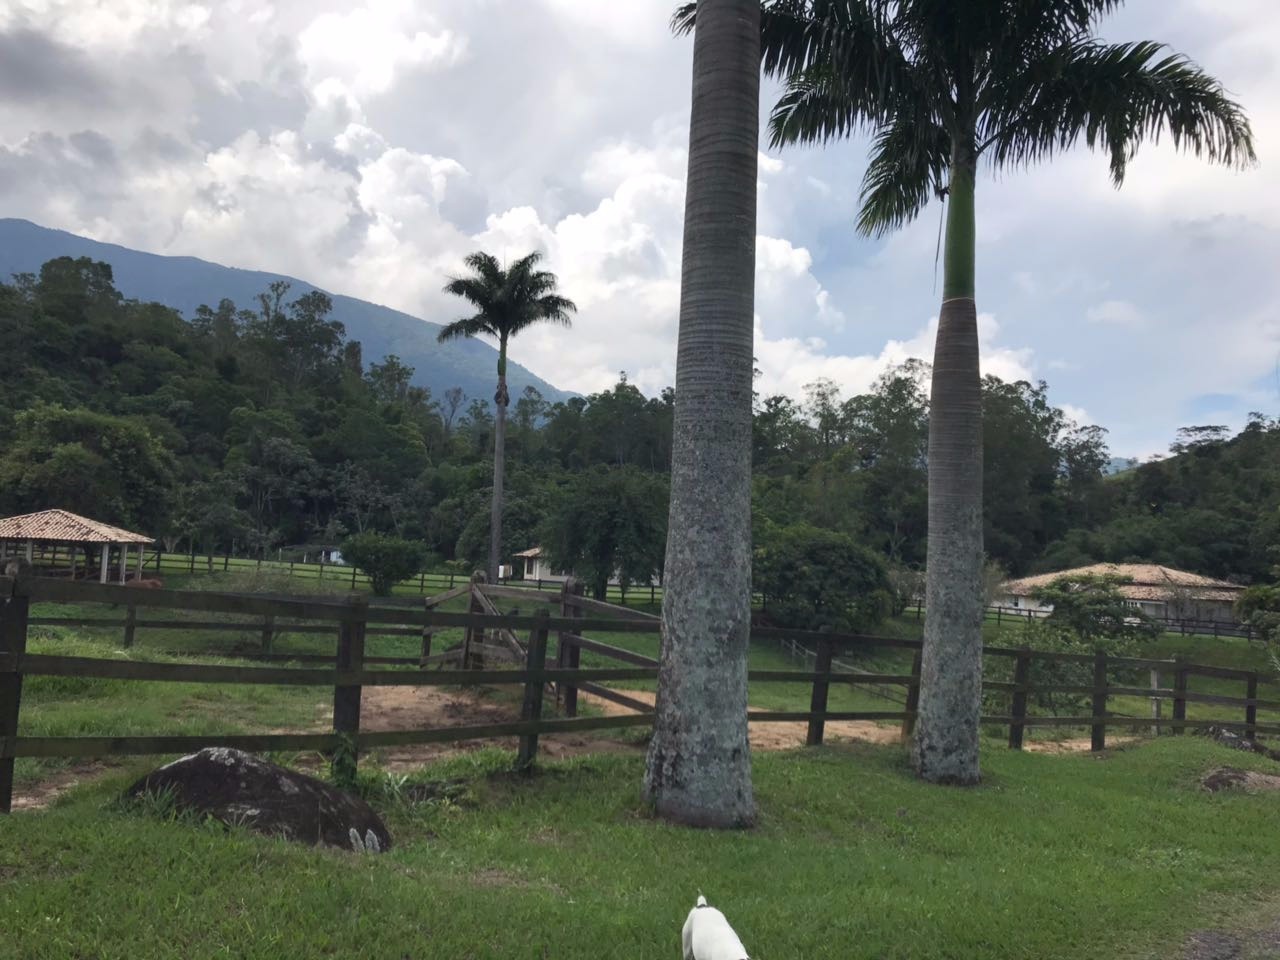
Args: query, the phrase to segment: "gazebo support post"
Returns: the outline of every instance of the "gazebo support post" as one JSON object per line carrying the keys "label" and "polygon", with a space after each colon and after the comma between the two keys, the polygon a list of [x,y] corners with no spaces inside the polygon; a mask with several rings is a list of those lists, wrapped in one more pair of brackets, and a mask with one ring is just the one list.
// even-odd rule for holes
{"label": "gazebo support post", "polygon": [[120,543],[119,570],[119,583],[124,584],[127,578],[128,546],[127,543]]}
{"label": "gazebo support post", "polygon": [[108,572],[110,552],[110,544],[103,543],[100,549],[100,583],[105,584],[108,582]]}
{"label": "gazebo support post", "polygon": [[143,574],[143,567],[145,555],[145,544],[139,543],[137,546],[136,572],[135,579],[141,579]]}

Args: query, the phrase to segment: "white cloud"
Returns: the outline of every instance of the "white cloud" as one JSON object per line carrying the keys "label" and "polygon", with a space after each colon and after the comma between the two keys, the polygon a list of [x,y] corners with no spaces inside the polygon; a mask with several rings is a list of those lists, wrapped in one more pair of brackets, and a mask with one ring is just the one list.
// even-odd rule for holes
{"label": "white cloud", "polygon": [[1080,426],[1086,426],[1093,424],[1093,419],[1087,411],[1082,407],[1067,403],[1058,404],[1067,419]]}
{"label": "white cloud", "polygon": [[[868,390],[881,373],[910,359],[932,360],[939,318],[935,316],[909,340],[889,340],[878,354],[851,356],[831,353],[826,342],[820,338],[787,337],[772,339],[768,338],[758,316],[756,328],[756,351],[762,375],[757,389],[764,394],[781,393],[799,397],[805,384],[820,378],[828,378],[837,383],[846,397]],[[992,315],[980,314],[978,320],[982,374],[997,376],[1006,381],[1026,380],[1032,378],[1032,350],[1025,348],[1013,348],[996,345],[1000,326]]]}
{"label": "white cloud", "polygon": [[[0,6],[0,33],[24,28],[49,38],[41,59],[0,92],[0,207],[8,214],[143,249],[286,273],[438,321],[457,309],[440,292],[444,277],[477,245],[509,258],[540,248],[581,310],[572,333],[536,330],[520,340],[515,357],[558,385],[585,391],[607,387],[622,367],[646,391],[672,383],[678,310],[691,42],[669,36],[670,0],[432,0],[219,0],[25,0]],[[984,373],[1031,378],[1042,356],[1054,391],[1088,408],[1121,451],[1154,449],[1172,435],[1192,397],[1221,392],[1267,410],[1280,341],[1274,305],[1280,298],[1280,166],[1233,173],[1176,153],[1166,144],[1142,150],[1122,191],[1109,186],[1105,158],[1076,150],[1041,168],[981,181],[978,196],[978,267]],[[765,389],[796,392],[818,375],[861,390],[889,363],[932,354],[938,208],[883,242],[857,238],[853,226],[866,142],[759,154],[757,342]],[[1220,76],[1249,109],[1264,163],[1279,145],[1280,7],[1269,0],[1132,0],[1106,36],[1168,39]]]}
{"label": "white cloud", "polygon": [[398,72],[408,68],[445,68],[458,61],[465,53],[466,41],[449,30],[441,28],[411,0],[370,0],[365,4],[341,13],[325,12],[316,17],[299,34],[297,44],[299,58],[313,86],[328,81],[341,83],[357,98],[386,93],[392,86]]}
{"label": "white cloud", "polygon": [[1122,326],[1139,326],[1145,324],[1145,318],[1142,312],[1134,305],[1124,300],[1113,299],[1104,301],[1089,308],[1086,313],[1087,318],[1091,323],[1112,324]]}

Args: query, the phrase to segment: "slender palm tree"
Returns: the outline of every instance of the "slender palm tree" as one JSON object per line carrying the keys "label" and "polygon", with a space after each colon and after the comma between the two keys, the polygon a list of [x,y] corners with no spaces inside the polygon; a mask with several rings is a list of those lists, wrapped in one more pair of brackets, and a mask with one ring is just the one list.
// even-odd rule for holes
{"label": "slender palm tree", "polygon": [[759,127],[760,0],[701,0],[695,36],[674,417],[671,491],[657,709],[645,774],[645,793],[663,817],[692,826],[744,827],[755,819],[747,727],[747,650],[750,622],[750,479],[757,162]]}
{"label": "slender palm tree", "polygon": [[468,255],[464,262],[471,271],[470,275],[450,278],[443,290],[469,302],[477,311],[474,315],[451,322],[439,332],[438,342],[487,335],[497,340],[498,346],[493,489],[489,551],[486,572],[490,583],[497,582],[501,548],[506,410],[509,403],[506,375],[509,340],[532,325],[543,322],[571,326],[570,314],[576,311],[575,303],[557,294],[557,279],[553,273],[536,269],[543,256],[535,251],[504,268],[493,255],[480,251]]}
{"label": "slender palm tree", "polygon": [[[769,121],[772,145],[824,143],[866,129],[874,134],[869,165],[863,178],[858,228],[869,235],[882,234],[915,218],[933,196],[947,200],[943,290],[933,368],[929,446],[926,617],[920,700],[912,758],[920,775],[933,782],[973,783],[978,779],[978,724],[981,684],[982,565],[982,433],[975,295],[975,184],[980,161],[993,171],[1046,160],[1080,142],[1109,154],[1111,178],[1118,188],[1139,145],[1167,134],[1174,144],[1214,162],[1243,166],[1255,160],[1250,127],[1241,107],[1191,61],[1156,42],[1104,43],[1094,34],[1100,18],[1123,0],[763,0],[762,57],[765,71],[786,81]],[[676,30],[691,26],[696,11],[689,4],[676,10]]]}

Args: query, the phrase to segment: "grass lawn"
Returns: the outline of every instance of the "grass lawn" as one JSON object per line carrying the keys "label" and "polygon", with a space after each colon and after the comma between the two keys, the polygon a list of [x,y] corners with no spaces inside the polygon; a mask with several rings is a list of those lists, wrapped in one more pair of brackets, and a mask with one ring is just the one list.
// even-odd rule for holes
{"label": "grass lawn", "polygon": [[754,769],[761,824],[749,833],[710,833],[670,827],[651,819],[637,796],[642,762],[631,757],[591,757],[541,769],[529,782],[505,775],[511,757],[492,751],[449,762],[431,775],[467,776],[472,803],[406,805],[397,789],[371,790],[397,841],[394,851],[379,857],[319,851],[119,806],[112,798],[129,779],[124,773],[71,794],[49,810],[0,818],[0,954],[7,958],[315,958],[666,958],[678,956],[680,924],[699,889],[725,910],[754,957],[767,958],[1133,958],[1177,956],[1189,930],[1275,915],[1280,835],[1274,828],[1280,795],[1207,794],[1196,785],[1200,773],[1220,763],[1262,768],[1276,764],[1184,736],[1101,756],[1047,756],[987,750],[983,786],[962,790],[924,786],[911,776],[900,749],[861,744],[756,756]]}

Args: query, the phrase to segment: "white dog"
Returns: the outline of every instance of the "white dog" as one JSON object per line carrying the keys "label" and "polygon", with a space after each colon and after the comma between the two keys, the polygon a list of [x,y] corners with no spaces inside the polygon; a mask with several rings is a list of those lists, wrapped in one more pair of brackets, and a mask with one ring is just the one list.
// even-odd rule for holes
{"label": "white dog", "polygon": [[705,897],[700,894],[693,909],[689,913],[682,930],[683,960],[749,960],[747,951],[721,911],[708,905]]}

